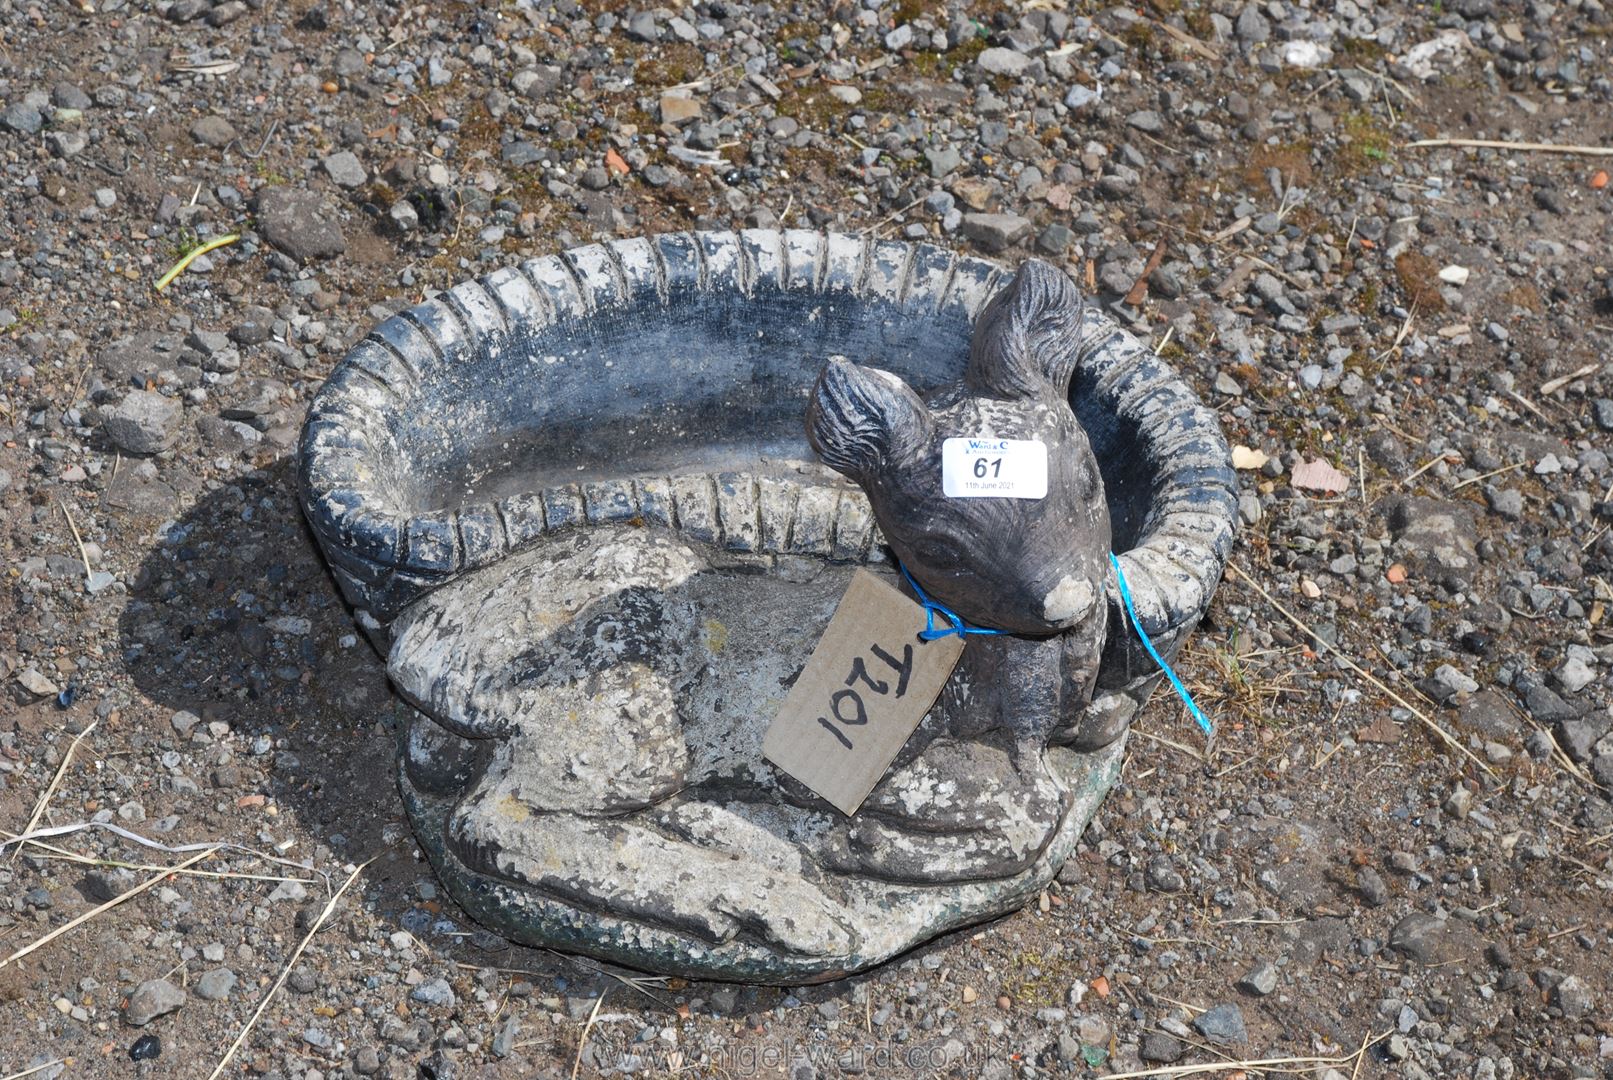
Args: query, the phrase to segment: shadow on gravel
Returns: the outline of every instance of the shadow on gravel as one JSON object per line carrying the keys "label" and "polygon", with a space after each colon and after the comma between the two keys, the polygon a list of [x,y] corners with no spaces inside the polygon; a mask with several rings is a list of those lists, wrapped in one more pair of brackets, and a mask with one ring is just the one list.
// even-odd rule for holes
{"label": "shadow on gravel", "polygon": [[[612,1000],[638,999],[639,1008],[670,1015],[677,1008],[673,993],[650,980],[636,993],[610,972],[633,973],[558,954],[515,946],[481,929],[438,889],[429,866],[418,857],[395,782],[393,729],[406,708],[388,687],[383,662],[358,632],[297,506],[293,460],[285,458],[208,492],[151,547],[131,583],[131,597],[118,626],[123,665],[142,693],[165,708],[228,723],[250,749],[213,777],[221,795],[239,799],[262,793],[331,852],[316,859],[326,865],[383,856],[366,873],[366,902],[381,918],[462,963],[528,973],[542,992],[560,992],[584,1001],[613,986]],[[790,989],[704,985],[683,987],[676,997],[716,999],[734,1016],[776,1008]],[[856,984],[877,974],[792,991],[806,1004],[846,998]],[[920,949],[914,956],[945,948],[954,935]],[[269,819],[264,828],[277,840],[288,833]],[[315,853],[296,847],[287,854],[304,859]],[[240,813],[260,816],[264,811],[246,806]]]}
{"label": "shadow on gravel", "polygon": [[378,658],[356,633],[296,505],[293,467],[288,457],[206,493],[144,555],[118,628],[124,668],[144,694],[166,708],[228,723],[251,748],[236,758],[236,773],[218,775],[220,793],[242,798],[261,793],[299,822],[339,860],[361,860],[408,833],[392,777],[392,739],[388,728],[395,705]]}

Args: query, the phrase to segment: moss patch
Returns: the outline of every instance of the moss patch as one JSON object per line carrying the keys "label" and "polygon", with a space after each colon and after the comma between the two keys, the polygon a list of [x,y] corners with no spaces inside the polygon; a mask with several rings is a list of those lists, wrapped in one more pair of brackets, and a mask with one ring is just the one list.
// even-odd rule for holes
{"label": "moss patch", "polygon": [[1439,291],[1438,267],[1432,259],[1418,252],[1406,251],[1395,259],[1396,276],[1410,304],[1425,312],[1444,311],[1445,305]]}
{"label": "moss patch", "polygon": [[1344,175],[1354,175],[1364,172],[1390,160],[1393,143],[1389,128],[1367,112],[1355,112],[1344,117],[1342,124],[1344,136],[1336,165]]}
{"label": "moss patch", "polygon": [[1251,155],[1241,174],[1244,185],[1252,191],[1263,192],[1268,189],[1267,172],[1275,167],[1289,185],[1307,187],[1313,185],[1314,173],[1311,162],[1312,146],[1307,141],[1260,146]]}

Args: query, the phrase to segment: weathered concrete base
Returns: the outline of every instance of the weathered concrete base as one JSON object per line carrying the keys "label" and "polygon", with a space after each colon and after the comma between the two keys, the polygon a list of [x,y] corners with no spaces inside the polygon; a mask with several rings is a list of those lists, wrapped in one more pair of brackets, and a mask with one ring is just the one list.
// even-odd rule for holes
{"label": "weathered concrete base", "polygon": [[1056,747],[1047,752],[1048,767],[1072,795],[1068,810],[1052,840],[1032,865],[1012,878],[924,887],[861,879],[844,881],[844,920],[860,930],[839,953],[814,956],[787,956],[741,932],[724,940],[676,932],[578,906],[470,868],[455,855],[448,842],[454,800],[421,791],[400,766],[400,786],[420,843],[438,876],[455,900],[478,922],[517,942],[578,953],[641,970],[726,981],[795,984],[827,981],[881,963],[936,936],[1012,912],[1032,901],[1056,874],[1118,776],[1126,742],[1123,738],[1093,755]]}
{"label": "weathered concrete base", "polygon": [[[853,566],[755,549],[741,556],[664,527],[605,525],[549,536],[501,564],[460,578],[410,606],[394,624],[388,671],[399,690],[419,707],[402,747],[403,783],[412,816],[450,889],[473,914],[518,939],[688,975],[792,981],[826,978],[874,963],[940,932],[1006,911],[1051,878],[1113,778],[1111,749],[1092,754],[1046,743],[1059,718],[1032,699],[1019,708],[984,707],[1002,679],[1032,687],[1062,661],[1058,639],[972,638],[946,689],[857,814],[847,818],[762,758],[762,738],[839,602]],[[876,554],[875,571],[894,577]]]}

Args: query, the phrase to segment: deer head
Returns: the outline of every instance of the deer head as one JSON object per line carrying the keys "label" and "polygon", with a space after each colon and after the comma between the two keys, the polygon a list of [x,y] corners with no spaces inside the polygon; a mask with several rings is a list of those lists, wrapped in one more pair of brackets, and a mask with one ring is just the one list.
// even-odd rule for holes
{"label": "deer head", "polygon": [[[988,304],[975,325],[967,370],[961,384],[940,389],[926,402],[897,376],[834,357],[818,378],[808,409],[808,439],[824,462],[863,487],[890,546],[926,591],[973,623],[1025,634],[1053,634],[1081,624],[1102,603],[1111,529],[1102,484],[1091,447],[1068,402],[1069,384],[1079,358],[1083,300],[1066,275],[1041,260],[1023,263],[1011,285]],[[1044,498],[948,497],[942,491],[942,442],[952,437],[1036,440],[1047,446],[1048,487]]]}

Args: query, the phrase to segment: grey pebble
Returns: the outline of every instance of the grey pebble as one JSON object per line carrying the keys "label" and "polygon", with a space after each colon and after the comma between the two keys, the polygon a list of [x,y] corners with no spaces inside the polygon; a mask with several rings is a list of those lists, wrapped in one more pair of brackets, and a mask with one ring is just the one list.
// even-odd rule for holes
{"label": "grey pebble", "polygon": [[24,102],[16,102],[0,111],[0,128],[21,135],[37,135],[43,127],[44,119],[39,109]]}
{"label": "grey pebble", "polygon": [[1244,975],[1237,983],[1238,988],[1256,996],[1270,995],[1276,988],[1278,977],[1277,967],[1269,962],[1261,962]]}
{"label": "grey pebble", "polygon": [[336,185],[345,189],[355,189],[364,185],[368,179],[366,171],[354,152],[343,150],[327,156],[322,163],[325,172]]}
{"label": "grey pebble", "polygon": [[220,967],[207,972],[198,979],[195,991],[198,997],[208,1000],[222,1000],[228,996],[236,984],[238,978],[233,971],[228,968]]}
{"label": "grey pebble", "polygon": [[134,1026],[143,1026],[160,1017],[176,1011],[185,1004],[187,995],[184,990],[165,979],[152,979],[142,983],[130,994],[124,1010],[124,1020]]}
{"label": "grey pebble", "polygon": [[964,215],[962,225],[964,235],[977,243],[986,251],[995,253],[1003,251],[1023,239],[1032,229],[1032,223],[1027,219],[1018,215],[1001,213],[976,213]]}
{"label": "grey pebble", "polygon": [[1242,1010],[1234,1003],[1221,1003],[1194,1018],[1193,1027],[1206,1039],[1212,1043],[1225,1046],[1244,1045],[1249,1041]]}
{"label": "grey pebble", "polygon": [[136,455],[156,454],[173,446],[179,436],[183,407],[179,401],[155,392],[137,389],[129,392],[123,400],[103,413],[102,428],[109,439],[122,451]]}
{"label": "grey pebble", "polygon": [[258,222],[264,237],[270,244],[296,259],[304,262],[337,256],[346,251],[346,241],[337,218],[316,194],[284,186],[272,186],[262,190],[257,197]]}
{"label": "grey pebble", "polygon": [[411,1000],[431,1006],[450,1007],[456,1004],[456,995],[446,979],[439,977],[417,985],[410,993]]}
{"label": "grey pebble", "polygon": [[1012,49],[1001,47],[991,47],[982,51],[976,60],[977,65],[984,71],[990,74],[1018,77],[1032,64],[1031,58]]}

